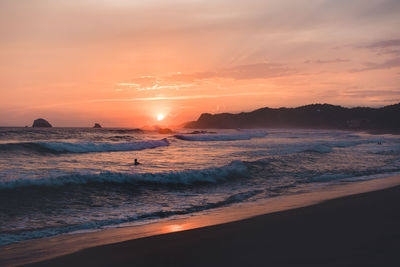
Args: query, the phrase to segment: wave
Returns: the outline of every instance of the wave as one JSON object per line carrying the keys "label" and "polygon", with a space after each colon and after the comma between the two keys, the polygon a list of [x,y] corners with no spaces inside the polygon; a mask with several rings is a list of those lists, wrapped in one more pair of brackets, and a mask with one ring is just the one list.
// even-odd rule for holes
{"label": "wave", "polygon": [[139,128],[134,128],[136,129],[105,129],[110,132],[123,133],[144,133],[144,130],[143,130]]}
{"label": "wave", "polygon": [[400,172],[400,168],[394,168],[378,169],[354,170],[344,170],[340,172],[334,173],[322,173],[303,180],[302,179],[295,182],[301,184],[308,183],[317,183],[328,182],[339,181],[343,182],[360,181],[373,179],[396,175]]}
{"label": "wave", "polygon": [[209,134],[211,133],[203,134],[184,134],[174,135],[174,137],[181,140],[190,141],[227,141],[244,140],[248,140],[254,138],[258,138],[267,136],[267,132],[263,131],[242,131],[244,132],[233,133],[229,133]]}
{"label": "wave", "polygon": [[0,151],[4,151],[25,150],[36,152],[61,153],[78,153],[101,152],[126,151],[133,151],[154,148],[162,146],[169,146],[169,142],[166,138],[159,140],[152,140],[132,142],[118,143],[96,142],[84,142],[80,143],[62,142],[28,142],[12,143],[0,144]]}
{"label": "wave", "polygon": [[32,187],[58,187],[66,185],[100,184],[102,183],[133,184],[150,184],[173,185],[189,185],[197,183],[215,183],[228,180],[237,177],[244,177],[247,173],[247,167],[242,161],[233,161],[229,164],[221,167],[216,167],[197,170],[191,170],[176,172],[154,173],[129,173],[107,172],[103,172],[96,174],[76,174],[54,177],[28,179],[30,178],[4,181],[0,181],[0,189],[8,189]]}
{"label": "wave", "polygon": [[332,146],[331,146],[324,144],[318,144],[304,150],[301,152],[309,152],[324,153],[328,153],[333,152]]}
{"label": "wave", "polygon": [[320,142],[318,143],[301,145],[297,147],[295,146],[292,152],[307,152],[326,153],[330,153],[334,151],[333,149],[336,148],[345,148],[366,144],[370,144],[377,143],[380,141],[378,140],[361,140],[357,141],[338,141]]}
{"label": "wave", "polygon": [[52,236],[80,231],[95,230],[107,227],[114,226],[114,227],[122,224],[131,223],[137,221],[160,219],[175,216],[185,215],[193,213],[207,210],[221,207],[245,201],[265,191],[261,190],[253,190],[251,191],[247,191],[234,194],[220,201],[206,203],[202,205],[197,205],[178,210],[163,210],[140,214],[118,219],[110,219],[86,222],[78,224],[55,227],[21,231],[22,232],[15,232],[3,233],[0,237],[0,245],[5,245],[21,241]]}
{"label": "wave", "polygon": [[[379,140],[358,140],[348,141],[344,140],[340,141],[316,141],[312,142],[290,143],[276,143],[273,141],[265,140],[265,142],[249,143],[241,143],[236,145],[236,147],[244,148],[244,151],[234,152],[230,155],[239,156],[253,156],[257,157],[266,156],[279,156],[291,154],[302,153],[316,153],[325,154],[329,153],[334,152],[336,148],[345,148],[356,147],[362,145],[370,145],[377,144],[376,147],[381,149],[384,147],[382,145],[378,145]],[[367,151],[371,146],[367,147],[358,148]]]}

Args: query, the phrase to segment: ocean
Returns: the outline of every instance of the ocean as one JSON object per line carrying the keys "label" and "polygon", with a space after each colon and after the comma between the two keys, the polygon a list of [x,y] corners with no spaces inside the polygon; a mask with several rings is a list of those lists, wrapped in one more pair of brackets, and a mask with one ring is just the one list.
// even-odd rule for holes
{"label": "ocean", "polygon": [[[132,226],[197,215],[214,209],[251,201],[255,202],[278,196],[314,191],[340,183],[352,183],[372,179],[378,179],[400,173],[400,137],[392,135],[371,135],[366,133],[331,130],[275,129],[237,130],[210,130],[193,134],[191,130],[184,129],[168,135],[134,129],[105,128],[101,129],[81,128],[0,128],[0,246],[27,240],[69,234],[97,231],[110,228]],[[134,165],[135,158],[142,164]]]}

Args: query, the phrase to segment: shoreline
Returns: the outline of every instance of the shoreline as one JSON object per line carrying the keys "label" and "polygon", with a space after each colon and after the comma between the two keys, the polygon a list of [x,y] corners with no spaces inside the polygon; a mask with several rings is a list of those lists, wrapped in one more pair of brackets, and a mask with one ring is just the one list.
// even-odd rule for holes
{"label": "shoreline", "polygon": [[95,232],[69,235],[68,234],[54,237],[25,241],[4,246],[0,252],[0,260],[2,266],[14,266],[31,263],[45,261],[57,257],[74,255],[74,253],[103,247],[112,244],[118,244],[122,242],[126,242],[158,236],[169,236],[169,234],[186,230],[192,231],[194,229],[205,229],[202,227],[220,227],[222,225],[245,220],[251,220],[256,217],[307,207],[333,199],[390,188],[400,185],[400,176],[393,176],[391,177],[375,179],[366,181],[332,185],[321,190],[313,192],[296,194],[271,198],[256,202],[247,202],[208,211],[187,218],[175,219],[171,219],[146,225],[107,229]]}

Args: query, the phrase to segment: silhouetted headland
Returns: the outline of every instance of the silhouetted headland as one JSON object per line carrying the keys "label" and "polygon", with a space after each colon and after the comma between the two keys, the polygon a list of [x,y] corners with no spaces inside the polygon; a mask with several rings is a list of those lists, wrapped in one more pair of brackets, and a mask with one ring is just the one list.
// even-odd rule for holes
{"label": "silhouetted headland", "polygon": [[45,128],[49,128],[53,126],[46,120],[41,118],[40,118],[35,120],[34,121],[32,127]]}
{"label": "silhouetted headland", "polygon": [[94,128],[102,128],[102,127],[99,123],[95,123],[93,127]]}
{"label": "silhouetted headland", "polygon": [[293,108],[270,108],[266,107],[249,112],[244,112],[236,114],[226,113],[215,114],[203,113],[197,121],[189,122],[185,124],[184,128],[191,128],[195,129],[208,128],[233,129],[238,128],[303,128],[326,129],[382,130],[395,131],[400,131],[400,103],[379,108],[359,107],[349,108],[328,104],[314,104]]}

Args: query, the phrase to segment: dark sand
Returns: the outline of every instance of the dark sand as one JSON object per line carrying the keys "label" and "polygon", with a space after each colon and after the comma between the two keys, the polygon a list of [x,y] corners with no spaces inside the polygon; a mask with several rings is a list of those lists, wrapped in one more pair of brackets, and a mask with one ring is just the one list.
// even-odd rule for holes
{"label": "dark sand", "polygon": [[86,249],[67,255],[26,266],[190,266],[400,266],[400,185],[392,188],[349,196],[327,201],[316,205],[263,215],[244,220],[224,224],[138,239]]}

